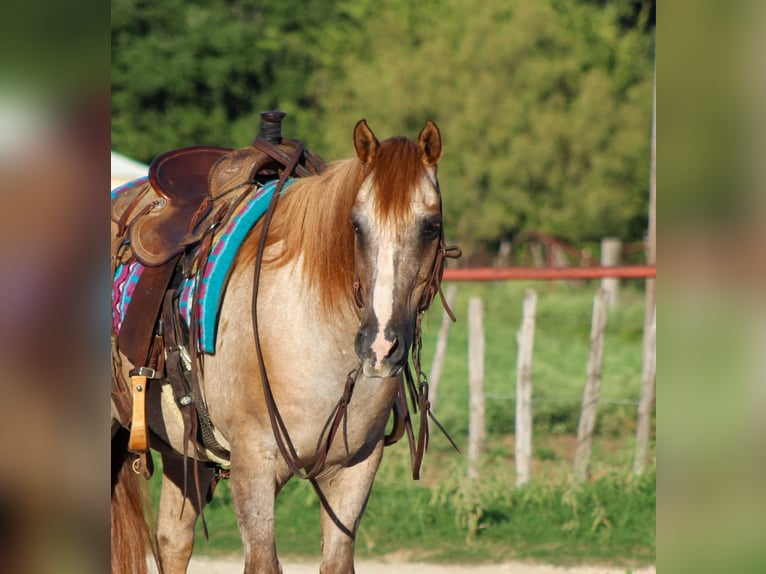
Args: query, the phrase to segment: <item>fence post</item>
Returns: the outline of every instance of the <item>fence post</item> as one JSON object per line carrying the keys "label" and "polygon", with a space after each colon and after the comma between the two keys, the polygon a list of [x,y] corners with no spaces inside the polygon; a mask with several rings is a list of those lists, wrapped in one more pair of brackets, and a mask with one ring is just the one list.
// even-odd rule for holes
{"label": "fence post", "polygon": [[[634,469],[634,474],[642,474],[645,468],[650,422],[651,406],[655,396],[656,378],[656,280],[649,278],[646,282],[643,352],[642,387],[641,396],[639,401]],[[656,265],[656,63],[655,66],[650,174],[650,188],[649,221],[647,236],[647,265]]]}
{"label": "fence post", "polygon": [[[444,360],[446,354],[448,334],[450,326],[452,321],[445,310],[442,314],[440,328],[438,334],[435,352],[429,378],[429,400],[432,410],[435,410],[436,398]],[[458,287],[456,283],[453,283],[448,286],[445,297],[448,306],[453,307]]]}
{"label": "fence post", "polygon": [[644,338],[644,356],[642,372],[642,386],[638,409],[635,458],[633,470],[635,474],[639,475],[643,473],[646,463],[651,415],[651,408],[655,393],[656,379],[656,307],[655,307],[650,325]]}
{"label": "fence post", "polygon": [[529,481],[531,477],[532,443],[532,367],[537,295],[536,291],[528,289],[525,294],[521,327],[517,335],[518,350],[517,363],[516,396],[515,443],[516,487],[520,486]]}
{"label": "fence post", "polygon": [[600,385],[607,311],[606,307],[607,295],[604,290],[598,290],[594,298],[586,381],[578,430],[576,451],[574,461],[574,479],[581,482],[587,478],[590,460],[593,432],[595,427],[598,405]]}
{"label": "fence post", "polygon": [[469,477],[476,480],[479,476],[478,466],[481,456],[484,450],[486,433],[485,424],[484,369],[484,352],[485,344],[483,328],[483,306],[481,298],[473,297],[469,300],[469,334],[468,349],[469,391],[470,395],[469,404],[469,443],[468,447]]}
{"label": "fence post", "polygon": [[[622,246],[621,240],[616,238],[603,238],[601,244],[601,265],[604,267],[613,267],[619,265]],[[617,305],[620,279],[612,277],[602,278],[601,288],[606,292],[609,309],[614,309]]]}

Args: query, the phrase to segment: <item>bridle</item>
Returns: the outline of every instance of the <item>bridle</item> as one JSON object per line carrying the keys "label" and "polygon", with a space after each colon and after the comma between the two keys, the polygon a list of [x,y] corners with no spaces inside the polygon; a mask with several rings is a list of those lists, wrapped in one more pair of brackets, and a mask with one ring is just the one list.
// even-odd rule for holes
{"label": "bridle", "polygon": [[[331,413],[324,427],[327,431],[326,439],[320,444],[314,464],[307,471],[300,467],[297,454],[273,395],[265,367],[258,328],[257,297],[266,240],[271,220],[283,187],[297,165],[304,152],[302,144],[296,142],[295,148],[279,178],[268,208],[264,216],[255,262],[252,304],[251,310],[256,351],[262,387],[270,423],[277,446],[293,476],[312,481],[323,471],[329,451],[341,425],[346,419],[347,409],[356,383],[362,371],[361,363],[347,375],[343,393]],[[432,420],[446,437],[455,449],[459,451],[454,441],[430,411],[430,404],[428,400],[428,380],[421,368],[422,335],[421,328],[422,316],[430,306],[437,293],[440,295],[444,309],[454,322],[456,319],[443,294],[441,283],[446,258],[458,258],[462,254],[459,246],[446,246],[442,229],[440,233],[438,248],[428,280],[416,310],[415,331],[411,351],[412,362],[415,372],[414,379],[408,360],[405,364],[397,396],[402,414],[401,421],[407,434],[411,455],[413,478],[418,480],[422,461],[429,441],[428,418]],[[364,306],[361,284],[357,275],[352,286],[354,302],[360,310]],[[421,413],[417,443],[407,402],[407,389],[409,394],[413,414]]]}
{"label": "bridle", "polygon": [[[428,279],[416,309],[415,327],[410,358],[405,365],[397,397],[402,412],[401,422],[407,435],[411,457],[411,465],[414,479],[418,479],[421,465],[429,440],[428,422],[430,418],[457,451],[460,452],[453,439],[430,410],[430,403],[428,399],[429,386],[428,379],[421,366],[422,336],[422,316],[429,308],[438,292],[444,310],[454,323],[456,318],[445,297],[441,285],[446,258],[457,259],[463,254],[459,246],[446,246],[443,229],[440,233],[436,256]],[[360,277],[356,274],[353,283],[353,298],[358,310],[362,310],[365,305]],[[408,393],[413,414],[419,414],[418,436],[416,441],[406,397]],[[436,189],[441,201],[441,195],[437,183]],[[393,444],[394,440],[385,444]]]}

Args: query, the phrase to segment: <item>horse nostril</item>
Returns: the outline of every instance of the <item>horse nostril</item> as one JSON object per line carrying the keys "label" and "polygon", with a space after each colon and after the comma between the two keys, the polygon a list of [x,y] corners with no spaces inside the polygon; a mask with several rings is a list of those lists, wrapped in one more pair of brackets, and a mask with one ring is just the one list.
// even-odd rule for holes
{"label": "horse nostril", "polygon": [[385,358],[398,358],[400,347],[400,342],[399,338],[395,336],[392,344]]}
{"label": "horse nostril", "polygon": [[399,346],[399,338],[394,336],[394,340],[387,354],[386,353],[386,358],[389,358],[393,356],[396,352]]}

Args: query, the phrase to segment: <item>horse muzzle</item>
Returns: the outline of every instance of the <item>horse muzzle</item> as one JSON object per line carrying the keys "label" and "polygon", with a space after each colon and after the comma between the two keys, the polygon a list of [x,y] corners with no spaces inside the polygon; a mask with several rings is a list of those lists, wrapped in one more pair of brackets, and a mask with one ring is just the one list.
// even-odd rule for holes
{"label": "horse muzzle", "polygon": [[407,361],[407,355],[410,344],[408,338],[389,329],[382,333],[375,329],[363,325],[359,330],[355,339],[355,350],[362,364],[362,372],[366,377],[383,378],[397,376],[403,369]]}

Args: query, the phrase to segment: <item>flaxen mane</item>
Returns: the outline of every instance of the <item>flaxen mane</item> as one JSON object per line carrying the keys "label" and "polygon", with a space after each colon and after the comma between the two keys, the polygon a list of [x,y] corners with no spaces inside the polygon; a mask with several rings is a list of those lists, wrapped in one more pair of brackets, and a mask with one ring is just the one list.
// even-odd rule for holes
{"label": "flaxen mane", "polygon": [[[364,165],[356,158],[332,162],[321,175],[295,180],[280,200],[272,221],[266,247],[282,242],[279,252],[264,263],[270,266],[280,266],[302,256],[304,279],[308,285],[318,290],[324,310],[328,313],[342,311],[351,302],[354,273],[354,235],[349,215],[359,188],[366,177],[373,173],[375,208],[383,221],[408,217],[412,191],[425,173],[417,145],[405,137],[394,137],[381,143],[373,160],[369,165]],[[254,259],[261,227],[260,223],[253,231],[239,254],[240,264],[246,264]]]}

